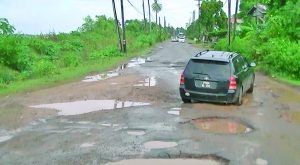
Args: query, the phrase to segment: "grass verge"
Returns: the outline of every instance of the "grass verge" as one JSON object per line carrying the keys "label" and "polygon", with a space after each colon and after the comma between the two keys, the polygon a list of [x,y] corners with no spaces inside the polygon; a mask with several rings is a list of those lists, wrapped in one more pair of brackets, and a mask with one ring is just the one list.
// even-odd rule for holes
{"label": "grass verge", "polygon": [[96,72],[99,73],[116,67],[120,64],[125,62],[134,57],[140,56],[144,56],[149,53],[152,47],[145,50],[141,50],[137,52],[130,52],[123,56],[108,58],[110,57],[103,58],[103,60],[96,62],[95,61],[88,63],[81,64],[80,66],[68,68],[63,68],[58,72],[60,73],[55,75],[49,76],[44,76],[39,78],[17,81],[11,84],[4,86],[0,87],[0,96],[4,96],[13,94],[20,93],[28,92],[40,89],[47,88],[74,81],[78,80],[82,78],[88,74]]}

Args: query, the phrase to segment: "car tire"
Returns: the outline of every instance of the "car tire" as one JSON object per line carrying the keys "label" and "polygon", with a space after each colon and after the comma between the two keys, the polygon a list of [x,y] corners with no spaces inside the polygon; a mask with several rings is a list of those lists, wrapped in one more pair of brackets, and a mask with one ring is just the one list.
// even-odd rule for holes
{"label": "car tire", "polygon": [[191,103],[191,100],[189,99],[183,99],[182,97],[182,101],[185,103]]}
{"label": "car tire", "polygon": [[239,90],[238,97],[235,104],[239,106],[242,105],[243,101],[243,88],[240,88]]}
{"label": "car tire", "polygon": [[253,77],[251,85],[248,91],[246,92],[249,93],[253,93],[254,87],[254,77]]}

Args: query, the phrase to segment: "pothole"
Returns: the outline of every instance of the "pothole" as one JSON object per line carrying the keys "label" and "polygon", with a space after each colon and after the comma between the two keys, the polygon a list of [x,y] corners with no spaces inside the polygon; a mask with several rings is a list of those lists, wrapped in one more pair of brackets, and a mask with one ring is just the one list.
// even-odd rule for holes
{"label": "pothole", "polygon": [[5,136],[0,136],[0,143],[3,142],[10,140],[13,136],[7,135]]}
{"label": "pothole", "polygon": [[299,123],[300,125],[300,112],[298,111],[288,111],[283,113],[282,112],[281,116],[285,121],[295,123]]}
{"label": "pothole", "polygon": [[128,129],[127,134],[135,136],[142,136],[146,134],[147,133],[143,130],[129,130]]}
{"label": "pothole", "polygon": [[92,112],[96,111],[107,110],[119,109],[131,107],[143,106],[150,105],[150,103],[138,102],[125,101],[111,100],[87,100],[85,101],[80,101],[61,103],[46,104],[31,106],[29,107],[36,108],[54,109],[58,110],[58,115],[66,116],[71,115],[78,115]]}
{"label": "pothole", "polygon": [[127,67],[135,67],[145,63],[148,61],[151,61],[150,58],[144,58],[139,57],[135,58],[131,60],[130,61],[127,65]]}
{"label": "pothole", "polygon": [[148,165],[169,165],[167,164],[174,165],[222,165],[221,163],[214,160],[206,159],[132,159],[130,160],[124,160],[119,162],[107,163],[107,165],[141,165],[139,164]]}
{"label": "pothole", "polygon": [[107,79],[121,75],[120,74],[120,73],[113,71],[109,71],[109,72],[101,74],[99,74],[91,76],[87,76],[84,78],[85,79],[81,81],[85,82],[94,82]]}
{"label": "pothole", "polygon": [[256,159],[256,165],[268,165],[268,161],[260,158]]}
{"label": "pothole", "polygon": [[84,143],[80,145],[80,148],[83,148],[92,147],[96,144],[93,142],[91,143]]}
{"label": "pothole", "polygon": [[223,118],[211,117],[209,118],[204,118],[194,119],[190,122],[193,124],[198,128],[208,133],[223,134],[235,134],[248,133],[254,130],[250,127],[245,124],[240,122],[241,121],[236,121],[232,119],[227,118]]}
{"label": "pothole", "polygon": [[180,113],[180,111],[168,111],[168,114],[177,115],[181,114]]}
{"label": "pothole", "polygon": [[151,87],[156,86],[157,82],[156,77],[149,77],[143,80],[144,81],[139,81],[139,83],[134,85],[134,86],[138,86]]}
{"label": "pothole", "polygon": [[153,149],[157,149],[168,148],[174,147],[178,145],[176,142],[160,141],[150,141],[148,142],[147,142],[143,144],[146,149],[151,149],[149,150]]}

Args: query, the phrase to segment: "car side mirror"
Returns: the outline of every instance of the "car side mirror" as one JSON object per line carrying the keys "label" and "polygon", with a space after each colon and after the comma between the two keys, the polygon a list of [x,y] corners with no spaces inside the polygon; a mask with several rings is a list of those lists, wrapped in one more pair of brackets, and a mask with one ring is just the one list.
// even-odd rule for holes
{"label": "car side mirror", "polygon": [[253,62],[251,62],[250,65],[250,67],[255,67],[257,65]]}

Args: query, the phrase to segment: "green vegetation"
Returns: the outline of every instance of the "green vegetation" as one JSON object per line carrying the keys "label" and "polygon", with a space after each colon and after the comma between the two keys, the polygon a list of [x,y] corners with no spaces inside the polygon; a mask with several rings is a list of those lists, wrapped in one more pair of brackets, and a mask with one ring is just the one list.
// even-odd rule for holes
{"label": "green vegetation", "polygon": [[202,2],[201,9],[201,13],[200,17],[187,28],[187,37],[191,39],[195,39],[194,38],[198,39],[200,38],[206,40],[211,40],[215,37],[225,36],[226,32],[227,22],[226,23],[227,18],[225,13],[222,9],[224,3],[218,0],[206,0]]}
{"label": "green vegetation", "polygon": [[127,28],[127,33],[128,53],[124,54],[120,53],[117,43],[117,38],[114,20],[103,16],[97,16],[95,20],[88,16],[85,18],[85,22],[78,30],[67,33],[60,33],[58,34],[52,33],[44,35],[34,35],[14,34],[14,27],[10,25],[6,19],[0,19],[0,95],[32,89],[39,88],[42,86],[50,86],[56,83],[75,79],[93,71],[101,71],[106,70],[116,65],[121,61],[127,60],[135,55],[144,51],[151,46],[166,39],[169,35],[167,30],[153,24],[151,33],[147,30],[142,21],[132,20],[126,22]]}
{"label": "green vegetation", "polygon": [[[264,0],[256,1],[258,0],[250,0],[248,1],[241,1],[240,8],[240,13],[238,14],[238,18],[243,20],[243,23],[238,26],[240,26],[240,30],[236,32],[236,36],[230,47],[228,47],[228,40],[226,35],[215,44],[214,48],[218,50],[228,50],[238,52],[242,54],[251,60],[253,60],[257,63],[260,70],[266,73],[279,77],[278,79],[295,84],[300,84],[300,9],[300,0],[286,0],[282,1]],[[261,4],[267,7],[266,14],[263,19],[257,19],[249,15],[248,14],[249,10],[257,4]],[[196,33],[193,29],[192,33]],[[195,34],[199,36],[199,33]]]}

